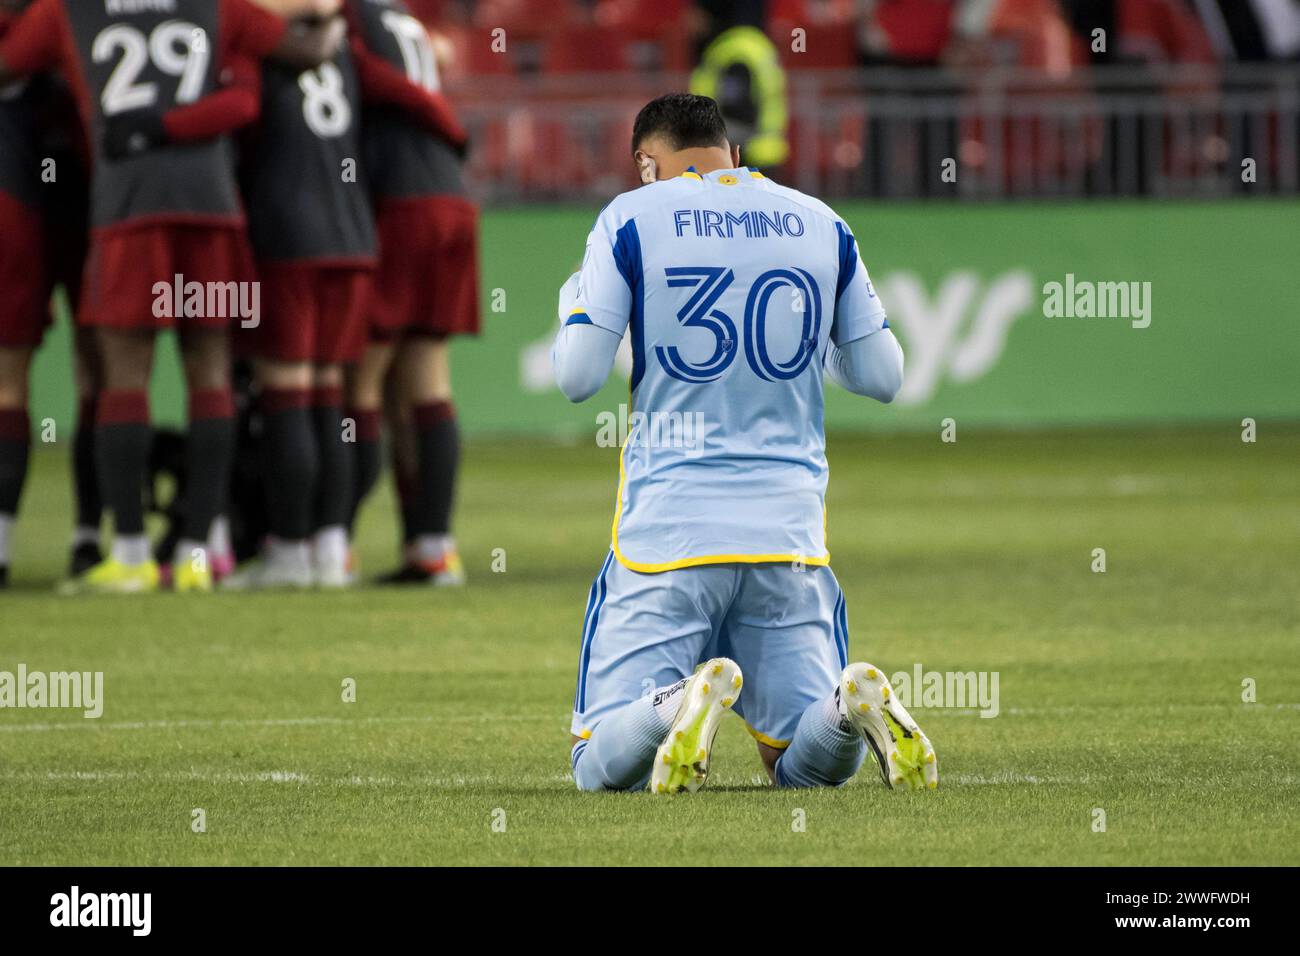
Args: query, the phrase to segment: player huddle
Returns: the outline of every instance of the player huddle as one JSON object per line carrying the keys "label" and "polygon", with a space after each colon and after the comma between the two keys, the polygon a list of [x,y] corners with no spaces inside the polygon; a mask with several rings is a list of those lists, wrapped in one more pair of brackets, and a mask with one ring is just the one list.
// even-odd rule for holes
{"label": "player huddle", "polygon": [[[429,35],[398,0],[0,0],[0,586],[7,579],[12,535],[30,453],[27,368],[49,322],[49,295],[61,284],[74,311],[79,415],[72,457],[77,510],[66,591],[104,593],[225,588],[342,587],[356,579],[349,542],[357,511],[381,471],[380,437],[387,424],[404,525],[403,560],[391,582],[454,584],[464,579],[450,529],[459,440],[451,392],[447,339],[478,332],[477,212],[466,196],[461,172],[467,137],[439,88]],[[156,333],[175,329],[188,390],[188,422],[180,470],[184,478],[170,553],[158,555],[146,533],[144,499],[155,445],[148,400]],[[255,463],[265,504],[266,532],[260,557],[233,571],[230,481],[238,450],[232,368],[235,362],[251,365],[259,436]],[[105,510],[112,515],[112,545],[101,551],[100,524]]]}

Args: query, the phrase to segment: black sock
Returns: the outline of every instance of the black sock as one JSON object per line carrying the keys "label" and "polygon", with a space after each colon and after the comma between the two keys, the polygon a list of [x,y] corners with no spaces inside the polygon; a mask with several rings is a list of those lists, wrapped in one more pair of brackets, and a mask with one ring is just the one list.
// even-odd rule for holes
{"label": "black sock", "polygon": [[96,470],[94,437],[97,401],[93,398],[87,398],[80,403],[72,457],[73,475],[77,527],[99,529],[103,507]]}
{"label": "black sock", "polygon": [[390,456],[394,488],[396,496],[403,543],[408,544],[418,535],[418,521],[414,512],[418,483],[418,467],[415,461],[409,461],[402,456],[398,448],[399,436],[394,433],[390,445]]}
{"label": "black sock", "polygon": [[213,520],[224,510],[230,478],[235,443],[233,399],[229,388],[196,391],[191,393],[189,407],[189,429],[186,446],[186,502],[183,537],[191,541],[206,544]]}
{"label": "black sock", "polygon": [[341,388],[317,388],[313,394],[312,416],[319,459],[319,467],[314,514],[313,530],[347,525],[352,511],[354,459],[351,448],[343,441],[343,421]]}
{"label": "black sock", "polygon": [[357,515],[362,503],[372,490],[378,479],[381,468],[380,436],[381,432],[381,413],[377,410],[353,410],[348,411],[355,424],[355,445],[353,459],[353,479],[349,518],[347,523],[350,535]]}
{"label": "black sock", "polygon": [[0,515],[16,516],[28,468],[30,448],[30,421],[27,409],[0,409]]}
{"label": "black sock", "polygon": [[262,392],[259,401],[263,419],[262,450],[263,473],[266,491],[269,529],[274,536],[284,541],[304,541],[312,532],[316,485],[319,472],[319,460],[313,428],[310,389],[268,389]]}
{"label": "black sock", "polygon": [[418,477],[412,508],[413,533],[417,535],[449,533],[459,455],[459,437],[454,407],[450,401],[441,401],[418,406],[412,410],[418,441]]}
{"label": "black sock", "polygon": [[115,533],[119,535],[140,535],[144,533],[143,493],[152,436],[149,420],[148,399],[146,391],[104,391],[100,396],[96,414],[95,460],[101,499],[113,515]]}

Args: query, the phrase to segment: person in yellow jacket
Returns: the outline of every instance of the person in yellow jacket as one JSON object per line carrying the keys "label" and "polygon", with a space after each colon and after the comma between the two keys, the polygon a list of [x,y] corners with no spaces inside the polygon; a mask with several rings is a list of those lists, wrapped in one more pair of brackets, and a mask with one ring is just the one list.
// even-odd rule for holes
{"label": "person in yellow jacket", "polygon": [[735,143],[740,146],[744,160],[749,167],[770,168],[783,165],[789,153],[785,73],[773,42],[756,26],[743,25],[726,28],[706,46],[690,80],[690,92],[717,100]]}

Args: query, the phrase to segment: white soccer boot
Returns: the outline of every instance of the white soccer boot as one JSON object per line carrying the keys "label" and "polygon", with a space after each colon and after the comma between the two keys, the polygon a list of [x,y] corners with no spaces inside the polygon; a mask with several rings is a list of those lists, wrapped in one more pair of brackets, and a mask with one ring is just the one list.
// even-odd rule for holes
{"label": "white soccer boot", "polygon": [[262,556],[253,560],[221,582],[220,589],[226,591],[287,590],[299,590],[311,588],[315,584],[309,549],[305,543],[286,544],[278,542],[269,542]]}
{"label": "white soccer boot", "polygon": [[862,736],[878,763],[885,785],[890,788],[916,790],[938,788],[937,755],[928,738],[898,699],[883,672],[869,663],[853,663],[842,672],[838,693],[840,713],[845,722]]}
{"label": "white soccer boot", "polygon": [[705,784],[708,775],[711,750],[721,717],[736,702],[743,684],[743,677],[737,664],[728,658],[714,658],[701,665],[686,682],[676,716],[663,742],[656,752],[650,784],[651,793],[695,792]]}

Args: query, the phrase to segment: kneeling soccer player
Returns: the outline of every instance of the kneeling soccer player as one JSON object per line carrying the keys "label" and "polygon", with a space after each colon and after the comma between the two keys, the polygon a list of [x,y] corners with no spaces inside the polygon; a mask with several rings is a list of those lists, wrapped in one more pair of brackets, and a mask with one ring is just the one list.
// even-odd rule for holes
{"label": "kneeling soccer player", "polygon": [[582,269],[561,292],[562,327],[553,352],[558,383],[573,402],[591,397],[607,378],[625,331],[633,350],[631,428],[623,448],[611,551],[589,593],[572,726],[574,779],[581,790],[695,791],[705,782],[718,721],[733,706],[747,723],[772,780],[781,787],[840,786],[856,773],[870,747],[887,786],[909,790],[938,786],[936,753],[876,666],[848,662],[845,599],[828,565],[823,518],[827,469],[823,423],[823,369],[851,392],[889,402],[902,384],[902,356],[846,224],[824,204],[741,166],[714,100],[677,93],[648,103],[635,122],[632,147],[645,187],[618,196],[601,212],[587,243]]}

